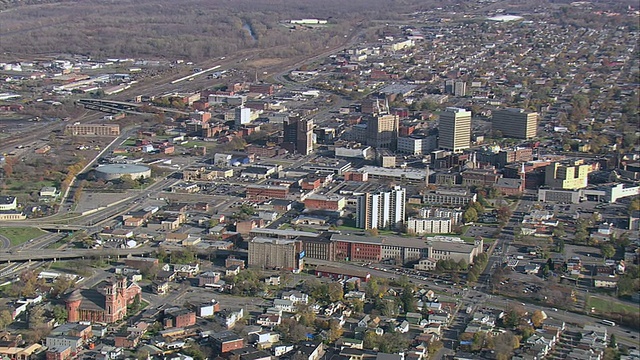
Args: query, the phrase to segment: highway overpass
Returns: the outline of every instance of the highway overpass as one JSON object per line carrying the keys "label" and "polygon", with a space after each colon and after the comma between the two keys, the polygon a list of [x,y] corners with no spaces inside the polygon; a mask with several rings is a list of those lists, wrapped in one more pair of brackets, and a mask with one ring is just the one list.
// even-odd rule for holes
{"label": "highway overpass", "polygon": [[114,257],[138,256],[147,255],[154,253],[155,249],[148,247],[140,247],[142,248],[124,249],[76,249],[54,250],[27,250],[21,251],[17,250],[7,251],[0,253],[0,263],[24,262],[31,261],[50,261],[78,259],[93,257],[105,257],[109,256]]}

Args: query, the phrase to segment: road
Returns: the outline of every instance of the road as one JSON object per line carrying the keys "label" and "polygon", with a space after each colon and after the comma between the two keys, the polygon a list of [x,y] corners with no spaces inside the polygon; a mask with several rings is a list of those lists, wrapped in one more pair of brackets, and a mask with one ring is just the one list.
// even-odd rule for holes
{"label": "road", "polygon": [[9,239],[2,235],[0,235],[0,249],[7,249],[11,247],[11,244],[10,239]]}

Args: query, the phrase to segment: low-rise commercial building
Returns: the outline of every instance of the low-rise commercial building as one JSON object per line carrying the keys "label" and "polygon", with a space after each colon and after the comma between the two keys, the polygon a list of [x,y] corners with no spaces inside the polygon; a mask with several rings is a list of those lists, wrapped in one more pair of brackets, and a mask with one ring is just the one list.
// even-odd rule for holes
{"label": "low-rise commercial building", "polygon": [[78,123],[76,124],[66,126],[66,132],[71,135],[84,136],[82,135],[105,136],[120,136],[120,126],[116,124],[82,124]]}
{"label": "low-rise commercial building", "polygon": [[423,202],[426,204],[438,205],[457,206],[464,206],[469,203],[477,201],[477,194],[472,193],[467,190],[462,189],[458,190],[434,190],[426,192],[423,196]]}

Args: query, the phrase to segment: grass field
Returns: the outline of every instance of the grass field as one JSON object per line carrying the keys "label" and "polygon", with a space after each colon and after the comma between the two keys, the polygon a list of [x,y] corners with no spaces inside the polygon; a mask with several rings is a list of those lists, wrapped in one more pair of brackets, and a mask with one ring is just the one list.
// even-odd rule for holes
{"label": "grass field", "polygon": [[596,312],[605,313],[634,313],[638,311],[637,305],[628,304],[620,303],[616,301],[612,301],[605,299],[591,296],[588,301],[588,310],[594,308]]}
{"label": "grass field", "polygon": [[0,228],[0,235],[1,235],[9,239],[12,247],[20,245],[30,240],[40,236],[47,233],[43,231],[35,228],[27,227],[16,227],[14,228]]}

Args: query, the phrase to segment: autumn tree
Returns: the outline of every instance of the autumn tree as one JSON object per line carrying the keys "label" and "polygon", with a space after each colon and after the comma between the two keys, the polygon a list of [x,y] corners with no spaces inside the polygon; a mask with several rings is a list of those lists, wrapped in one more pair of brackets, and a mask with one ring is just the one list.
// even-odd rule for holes
{"label": "autumn tree", "polygon": [[9,325],[13,322],[13,320],[12,315],[10,311],[6,309],[0,311],[0,328],[4,330]]}
{"label": "autumn tree", "polygon": [[40,328],[44,325],[45,319],[45,311],[43,306],[37,305],[32,307],[29,311],[28,315],[28,320],[29,328],[34,329]]}
{"label": "autumn tree", "polygon": [[342,284],[341,284],[337,282],[333,282],[328,285],[327,292],[328,298],[330,302],[334,302],[339,301],[343,299],[344,293]]}
{"label": "autumn tree", "polygon": [[71,276],[65,275],[59,275],[54,281],[52,285],[52,295],[59,296],[63,294],[68,290],[75,284],[75,280]]}
{"label": "autumn tree", "polygon": [[505,360],[510,359],[514,349],[520,348],[520,343],[519,339],[516,335],[509,331],[506,332],[495,337],[494,338],[496,357],[498,359],[503,359]]}
{"label": "autumn tree", "polygon": [[541,310],[538,310],[534,311],[531,317],[531,320],[533,324],[536,328],[540,328],[542,325],[544,321],[546,316],[544,314]]}

